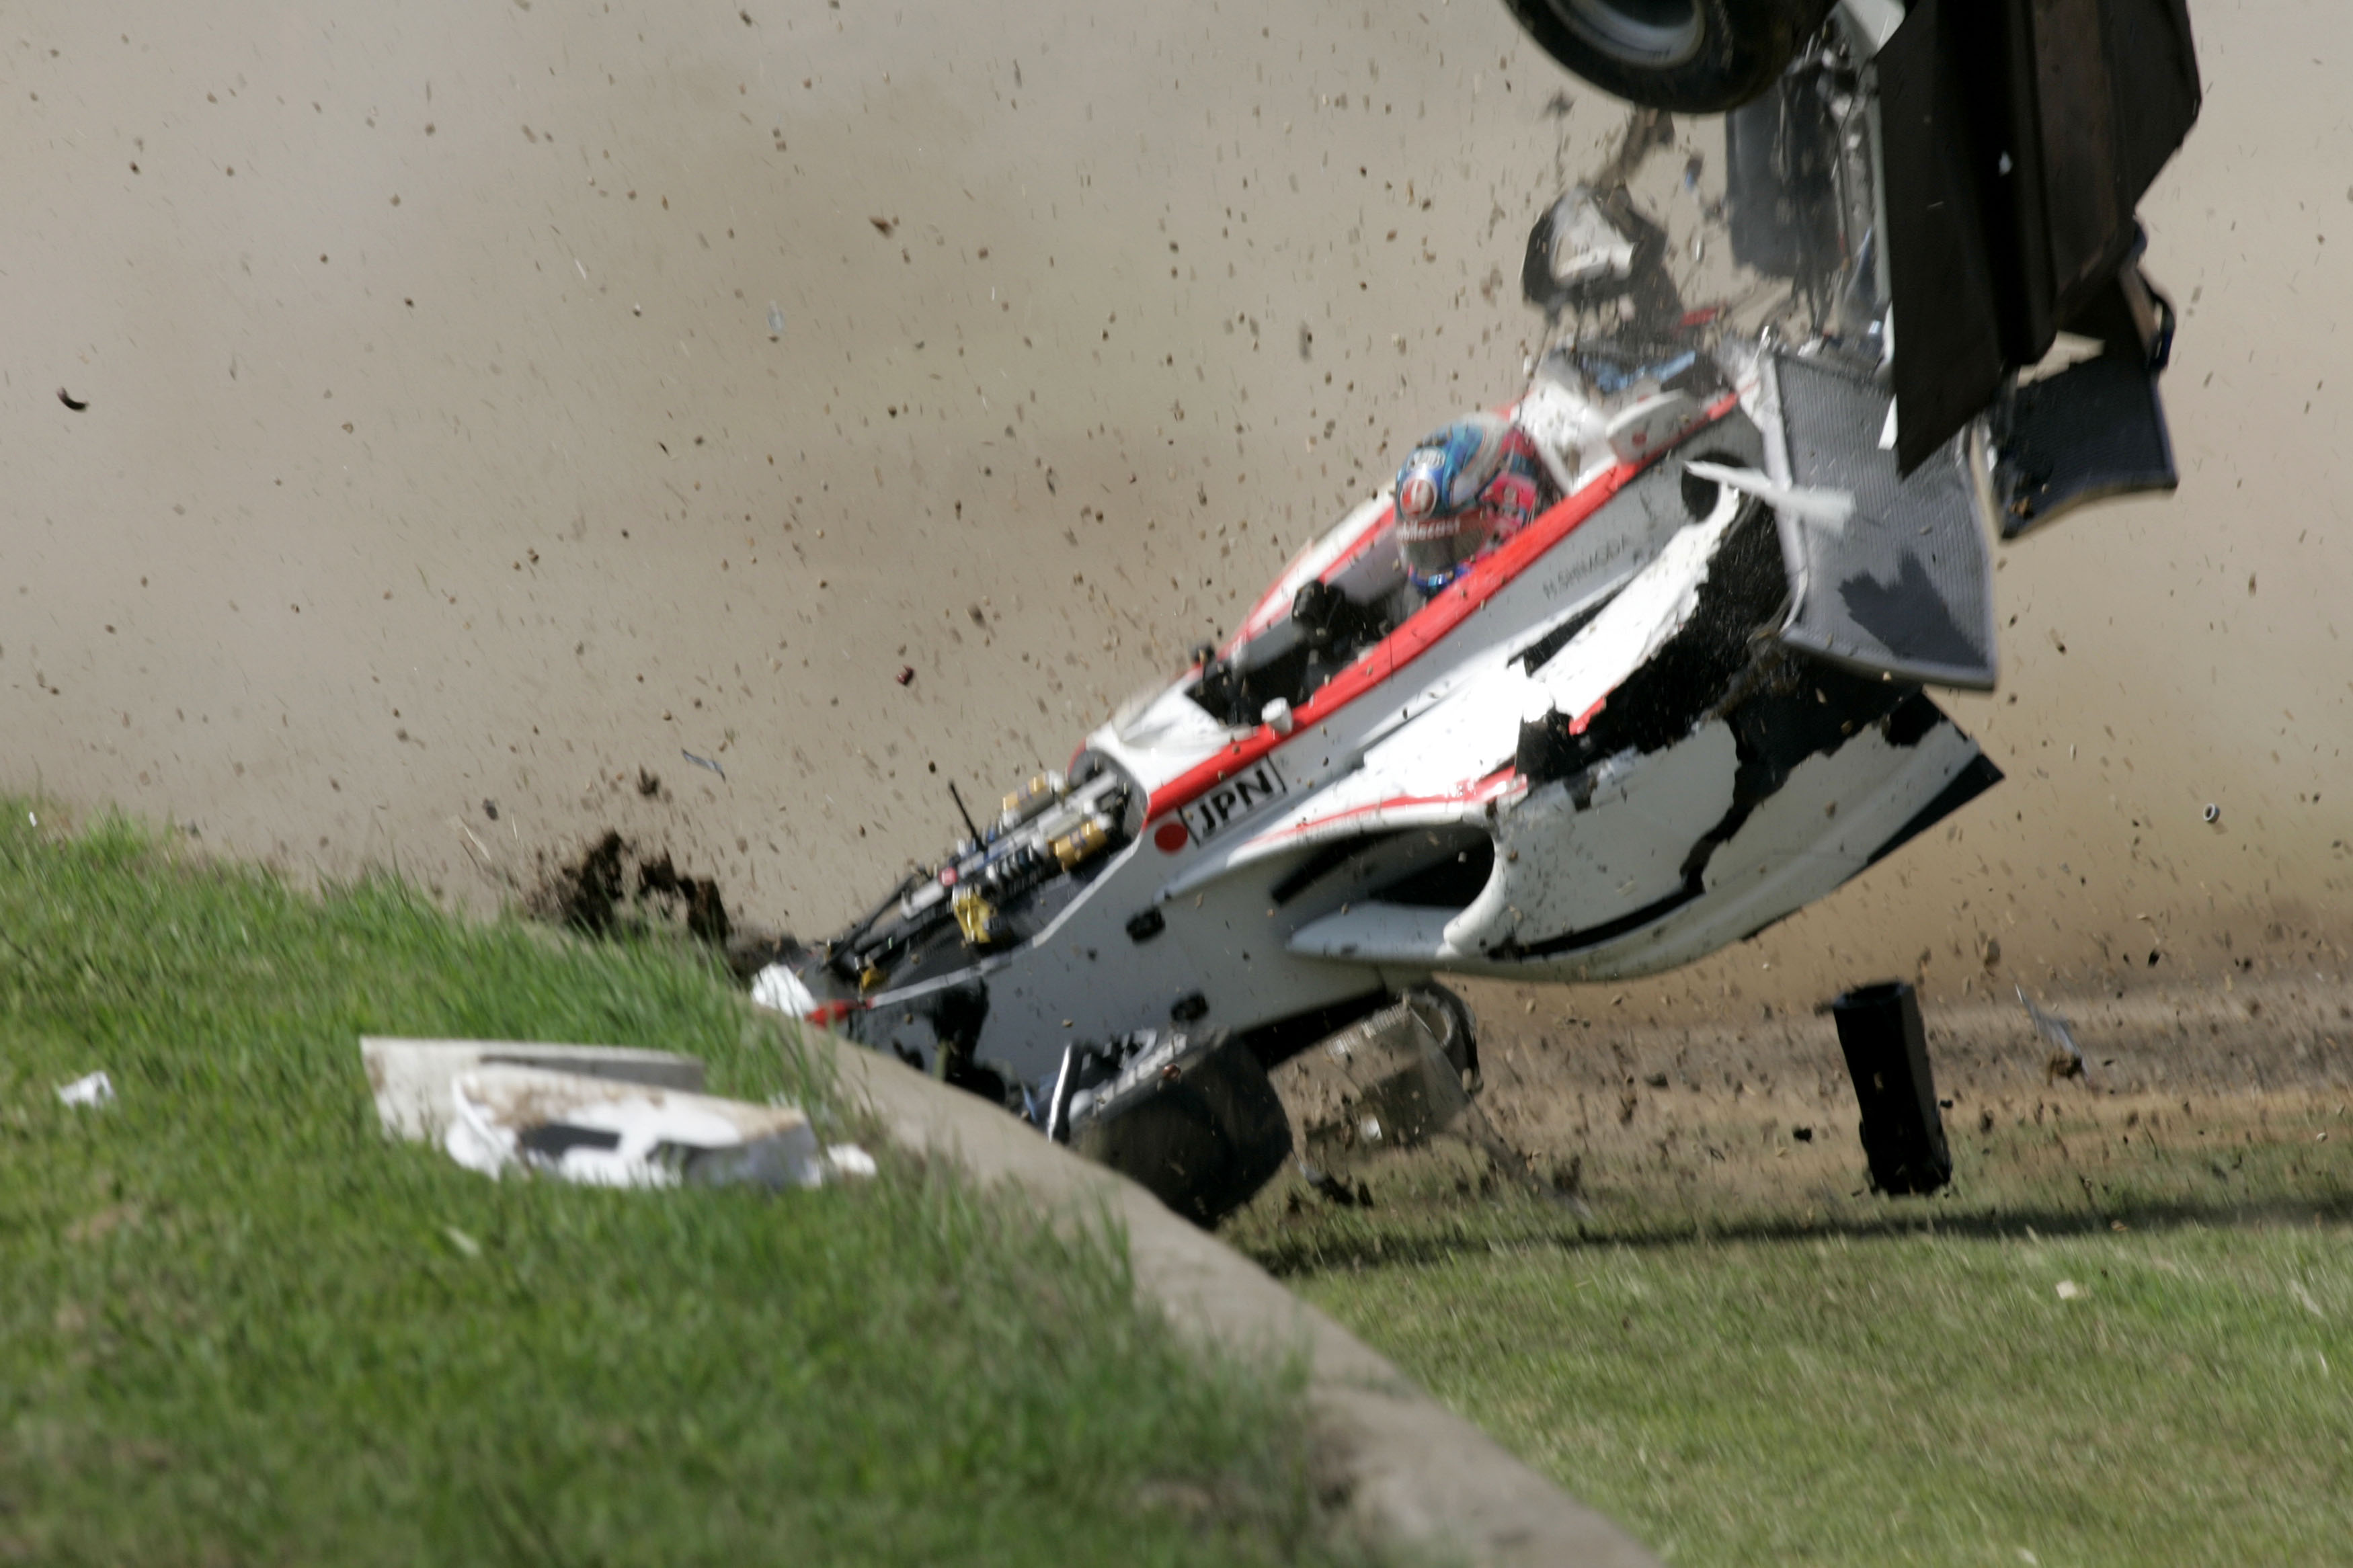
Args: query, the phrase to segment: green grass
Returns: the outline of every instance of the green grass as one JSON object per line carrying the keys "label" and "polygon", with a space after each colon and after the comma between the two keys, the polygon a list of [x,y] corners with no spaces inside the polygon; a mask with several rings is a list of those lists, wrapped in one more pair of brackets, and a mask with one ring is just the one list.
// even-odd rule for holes
{"label": "green grass", "polygon": [[1620,1186],[1583,1215],[1504,1190],[1461,1194],[1446,1161],[1393,1168],[1371,1213],[1261,1200],[1237,1238],[1453,1406],[1678,1564],[2353,1563],[2353,1247],[2345,1161],[2316,1170],[2312,1127],[2274,1117],[2280,1142],[2106,1171],[2088,1188],[2071,1173],[1967,1181],[1956,1198],[1901,1203],[1841,1199],[1807,1213],[1750,1202],[1704,1212],[1684,1197]]}
{"label": "green grass", "polygon": [[[430,1147],[388,1143],[377,1130],[355,1044],[363,1032],[659,1046],[704,1057],[716,1093],[810,1092],[774,1026],[756,1019],[709,962],[663,941],[588,946],[516,921],[462,922],[385,878],[311,899],[253,871],[184,863],[120,820],[56,837],[14,803],[0,821],[0,1563],[563,1563],[1327,1562],[1342,1554],[1315,1510],[1296,1373],[1203,1359],[1134,1300],[1116,1242],[1057,1235],[1008,1196],[976,1194],[952,1173],[888,1153],[876,1182],[768,1198],[740,1190],[604,1191],[470,1174]],[[120,1097],[102,1110],[62,1108],[55,1086],[103,1067]]]}

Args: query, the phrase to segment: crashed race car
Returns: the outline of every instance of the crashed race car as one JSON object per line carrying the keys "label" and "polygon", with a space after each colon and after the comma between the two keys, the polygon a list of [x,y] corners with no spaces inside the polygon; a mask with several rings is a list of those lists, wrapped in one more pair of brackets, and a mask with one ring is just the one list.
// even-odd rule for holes
{"label": "crashed race car", "polygon": [[[2194,61],[2176,126],[2142,114],[2109,151],[2137,163],[2107,185],[2106,226],[2043,225],[2032,267],[2019,262],[2024,219],[1983,196],[1983,107],[1937,121],[2001,47],[2032,65],[2050,15],[2179,7],[2172,0],[2052,0],[2032,13],[1996,5],[2023,33],[1957,37],[1933,0],[1910,15],[1891,2],[1751,7],[1782,18],[1809,13],[1726,121],[1721,212],[1743,275],[1778,281],[1767,306],[1684,299],[1662,227],[1634,194],[1635,174],[1662,138],[1658,110],[1638,110],[1609,166],[1535,223],[1524,268],[1524,292],[1549,323],[1525,384],[1504,406],[1468,416],[1416,445],[1395,489],[1368,498],[1301,552],[1221,646],[1205,647],[1182,675],[1124,706],[1078,749],[1065,771],[1033,777],[830,940],[787,950],[754,983],[755,998],[1000,1102],[1044,1132],[1113,1163],[1206,1224],[1243,1202],[1282,1165],[1292,1137],[1266,1070],[1383,1010],[1410,1018],[1451,1079],[1478,1081],[1473,1020],[1432,978],[1449,973],[1549,982],[1616,980],[1678,966],[1764,929],[1819,899],[1965,805],[2001,777],[1926,692],[1991,689],[1997,677],[1990,544],[2087,500],[2175,482],[2157,382],[2170,346],[2173,312],[2140,275],[2132,204],[2196,111]],[[1630,38],[1595,21],[1742,14],[1740,0],[1537,0],[1574,32]],[[2042,79],[2086,79],[2114,97],[2158,68],[2117,66],[2102,75],[2078,61]],[[2092,351],[2080,363],[2021,384],[2063,326]],[[2012,135],[1993,179],[2064,163]],[[2073,163],[2037,191],[2092,177]]]}

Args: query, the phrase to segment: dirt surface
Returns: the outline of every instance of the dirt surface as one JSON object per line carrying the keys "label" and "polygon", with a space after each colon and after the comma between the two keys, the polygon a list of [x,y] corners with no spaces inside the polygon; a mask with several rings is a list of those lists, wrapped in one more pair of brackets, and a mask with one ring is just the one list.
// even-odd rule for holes
{"label": "dirt surface", "polygon": [[[2252,975],[2227,984],[2077,997],[2050,1008],[2068,1021],[2084,1059],[2081,1077],[2062,1077],[2019,1002],[1966,1002],[1925,1010],[1931,1068],[1957,1173],[1949,1196],[2042,1214],[2054,1184],[2073,1207],[2100,1211],[2114,1179],[2129,1171],[2133,1195],[2116,1204],[2227,1215],[2244,1201],[2353,1220],[2353,989],[2341,973]],[[1360,1143],[1344,1153],[1315,1144],[1326,1168],[1261,1196],[1260,1209],[1278,1208],[1332,1182],[1374,1204],[1448,1180],[1535,1185],[1559,1199],[1658,1212],[1799,1216],[1862,1224],[1924,1208],[1872,1194],[1860,1141],[1858,1103],[1829,1016],[1753,1009],[1747,1022],[1651,1024],[1588,994],[1496,987],[1480,997],[1483,1121],[1406,1155]],[[1274,1075],[1299,1135],[1351,1120],[1324,1065],[1305,1058]],[[2243,1152],[2263,1147],[2263,1168],[2248,1173]]]}
{"label": "dirt surface", "polygon": [[[1489,2],[1367,9],[1312,0],[1107,14],[1056,5],[395,6],[332,16],[253,5],[75,7],[44,0],[0,34],[0,132],[13,208],[0,248],[0,787],[123,806],[307,877],[391,862],[462,899],[491,903],[606,831],[667,848],[746,921],[821,933],[954,833],[949,779],[983,799],[1044,763],[1239,613],[1289,553],[1460,405],[1510,395],[1536,325],[1513,288],[1526,225],[1622,121],[1617,106],[1560,76]],[[2010,776],[1947,826],[1750,945],[1641,988],[1621,1005],[1658,1018],[1743,1017],[1887,973],[1919,976],[1931,999],[2219,978],[2240,960],[2344,959],[2348,690],[2337,587],[2353,574],[2336,456],[2350,437],[2343,300],[2353,297],[2353,132],[2332,86],[2346,66],[2326,0],[2253,7],[2200,0],[2205,119],[2143,208],[2182,327],[2166,391],[2184,480],[2178,499],[2101,508],[2000,554],[2003,689],[1949,703]],[[1717,180],[1718,130],[1679,122],[1670,157]],[[1608,1005],[1583,992],[1546,995],[1544,1016]]]}

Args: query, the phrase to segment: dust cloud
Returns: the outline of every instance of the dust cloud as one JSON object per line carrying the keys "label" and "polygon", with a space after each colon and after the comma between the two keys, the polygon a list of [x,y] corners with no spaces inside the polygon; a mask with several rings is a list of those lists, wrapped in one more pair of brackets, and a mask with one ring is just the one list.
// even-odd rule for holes
{"label": "dust cloud", "polygon": [[[309,879],[387,864],[470,903],[510,898],[539,859],[612,828],[667,848],[751,919],[819,933],[953,834],[949,781],[983,798],[1068,755],[1086,731],[1230,622],[1300,543],[1388,472],[1411,437],[1460,407],[1511,395],[1540,325],[1515,289],[1527,224],[1620,125],[1620,109],[1554,68],[1489,1],[1372,8],[1294,0],[1208,9],[776,4],[588,7],[433,2],[335,15],[260,6],[20,7],[0,37],[0,129],[13,219],[0,237],[0,787],[122,807]],[[2205,120],[2146,204],[2154,271],[2183,314],[2168,395],[2184,485],[2175,500],[2103,507],[2001,552],[2002,690],[1947,704],[2010,776],[1952,823],[1758,941],[1631,992],[1645,1015],[1800,1004],[1865,976],[1919,975],[1932,994],[2211,976],[2237,964],[2342,966],[2348,807],[2345,489],[2353,139],[2331,88],[2347,65],[2319,0],[2248,9],[2201,0]],[[1721,159],[1715,126],[1680,122],[1677,158]]]}

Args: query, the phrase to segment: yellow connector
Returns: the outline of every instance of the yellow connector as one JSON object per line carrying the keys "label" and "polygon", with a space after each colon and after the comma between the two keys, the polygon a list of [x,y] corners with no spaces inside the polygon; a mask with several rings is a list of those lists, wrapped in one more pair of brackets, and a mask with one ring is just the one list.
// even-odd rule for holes
{"label": "yellow connector", "polygon": [[1107,846],[1110,835],[1097,819],[1089,818],[1071,832],[1052,841],[1050,848],[1063,869],[1069,870],[1084,862]]}
{"label": "yellow connector", "polygon": [[995,912],[993,906],[976,889],[961,889],[954,895],[952,909],[966,943],[976,947],[985,945],[992,939]]}

